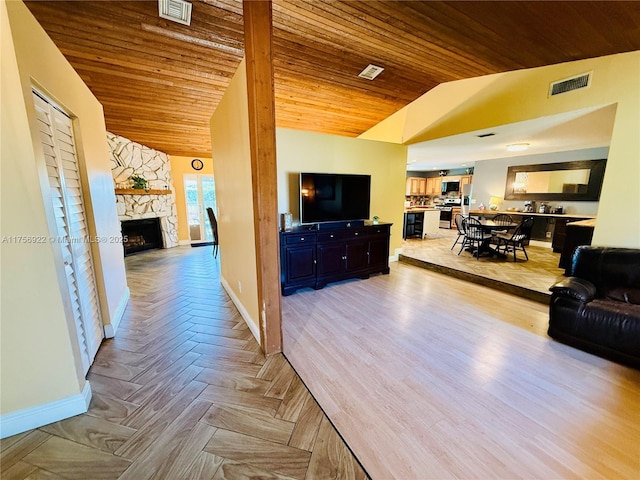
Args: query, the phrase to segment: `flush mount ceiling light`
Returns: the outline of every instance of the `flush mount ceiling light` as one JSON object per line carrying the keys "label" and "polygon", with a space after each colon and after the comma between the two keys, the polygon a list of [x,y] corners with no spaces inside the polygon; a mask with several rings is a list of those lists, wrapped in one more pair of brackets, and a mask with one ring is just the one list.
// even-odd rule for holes
{"label": "flush mount ceiling light", "polygon": [[519,143],[515,144],[511,144],[506,146],[507,150],[511,152],[522,151],[526,150],[528,149],[530,144],[528,143]]}
{"label": "flush mount ceiling light", "polygon": [[192,4],[183,0],[158,0],[159,12],[160,17],[186,25],[190,25],[192,8]]}
{"label": "flush mount ceiling light", "polygon": [[378,66],[371,64],[370,64],[357,76],[365,79],[372,80],[378,76],[384,69],[383,67]]}

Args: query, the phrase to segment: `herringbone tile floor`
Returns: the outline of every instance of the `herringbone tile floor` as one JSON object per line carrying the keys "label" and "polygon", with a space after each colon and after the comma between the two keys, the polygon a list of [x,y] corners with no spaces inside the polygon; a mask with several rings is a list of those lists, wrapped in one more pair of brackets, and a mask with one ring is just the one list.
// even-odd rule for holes
{"label": "herringbone tile floor", "polygon": [[218,479],[352,479],[363,479],[367,476],[286,359],[280,354],[265,358],[246,325],[220,284],[218,264],[212,257],[210,248],[178,248],[142,253],[126,259],[131,298],[116,337],[103,343],[89,374],[93,397],[88,413],[2,440],[1,479]]}

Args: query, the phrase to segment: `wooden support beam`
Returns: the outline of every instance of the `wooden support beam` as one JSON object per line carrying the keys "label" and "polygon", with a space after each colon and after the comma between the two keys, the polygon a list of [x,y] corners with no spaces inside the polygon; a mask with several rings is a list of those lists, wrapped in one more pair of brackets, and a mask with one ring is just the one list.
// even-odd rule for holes
{"label": "wooden support beam", "polygon": [[246,66],[247,74],[249,121],[254,216],[258,288],[258,303],[260,310],[260,341],[262,349],[267,355],[280,352],[282,348],[279,249],[277,197],[277,174],[274,87],[272,44],[272,0],[243,0]]}

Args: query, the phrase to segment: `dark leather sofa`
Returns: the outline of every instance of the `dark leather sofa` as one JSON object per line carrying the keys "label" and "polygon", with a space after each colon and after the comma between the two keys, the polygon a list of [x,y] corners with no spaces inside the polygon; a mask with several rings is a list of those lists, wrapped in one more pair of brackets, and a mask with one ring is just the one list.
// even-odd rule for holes
{"label": "dark leather sofa", "polygon": [[573,253],[570,276],[551,287],[550,316],[548,334],[557,340],[625,364],[640,368],[640,250],[636,249],[612,248],[581,246]]}

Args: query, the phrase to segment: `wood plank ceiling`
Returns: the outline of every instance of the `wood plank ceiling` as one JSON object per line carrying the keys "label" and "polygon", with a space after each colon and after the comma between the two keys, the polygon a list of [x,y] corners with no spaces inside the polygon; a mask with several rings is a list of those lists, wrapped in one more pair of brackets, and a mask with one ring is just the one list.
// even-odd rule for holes
{"label": "wood plank ceiling", "polygon": [[[355,137],[440,83],[494,73],[607,55],[640,49],[640,1],[571,2],[397,1],[274,0],[274,65],[277,126]],[[157,1],[41,1],[27,1],[27,6],[103,105],[108,131],[173,155],[210,157],[211,151],[208,122],[244,54],[241,0],[195,0],[190,27],[159,18]],[[357,74],[370,63],[386,68],[374,81],[357,78]]]}

